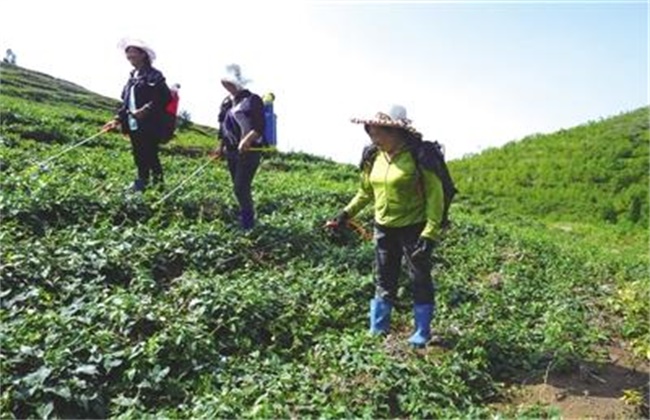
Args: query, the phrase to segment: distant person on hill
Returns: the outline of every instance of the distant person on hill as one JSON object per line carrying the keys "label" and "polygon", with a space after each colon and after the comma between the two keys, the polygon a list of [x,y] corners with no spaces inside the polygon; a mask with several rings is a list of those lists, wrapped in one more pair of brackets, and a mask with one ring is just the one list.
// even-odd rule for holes
{"label": "distant person on hill", "polygon": [[6,54],[4,59],[3,60],[4,62],[12,65],[16,65],[16,56],[14,52],[13,52],[11,48],[10,48],[6,50]]}
{"label": "distant person on hill", "polygon": [[129,39],[120,41],[120,47],[125,53],[127,59],[134,68],[122,92],[122,104],[113,120],[107,123],[103,128],[110,129],[121,127],[122,132],[129,135],[138,176],[131,188],[135,191],[143,191],[149,183],[151,175],[155,184],[163,185],[163,171],[159,156],[159,142],[163,128],[163,114],[171,96],[170,91],[166,84],[163,73],[151,66],[156,57],[154,51],[142,41]]}
{"label": "distant person on hill", "polygon": [[222,102],[218,118],[220,143],[215,155],[225,155],[233,184],[235,195],[239,205],[239,221],[242,229],[249,230],[253,228],[255,223],[255,211],[252,196],[252,181],[261,161],[261,152],[249,150],[253,147],[262,147],[266,145],[263,135],[265,128],[264,106],[261,97],[244,88],[248,82],[242,76],[240,66],[236,64],[232,64],[226,67],[226,71],[221,80],[221,84],[229,94]]}
{"label": "distant person on hill", "polygon": [[[374,202],[375,281],[376,291],[375,296],[370,302],[370,332],[377,335],[388,333],[391,313],[398,292],[398,279],[403,257],[408,268],[414,302],[413,306],[415,330],[408,341],[415,347],[423,347],[431,338],[430,326],[434,313],[434,288],[431,272],[432,267],[431,256],[438,236],[443,213],[443,196],[442,183],[433,171],[419,165],[410,149],[421,143],[422,135],[413,128],[404,107],[396,105],[386,112],[378,112],[374,118],[351,120],[362,125],[376,148],[367,147],[363,153],[360,188],[352,200],[329,226],[339,227],[347,225],[348,221],[368,204]],[[376,150],[370,158],[369,150]]]}

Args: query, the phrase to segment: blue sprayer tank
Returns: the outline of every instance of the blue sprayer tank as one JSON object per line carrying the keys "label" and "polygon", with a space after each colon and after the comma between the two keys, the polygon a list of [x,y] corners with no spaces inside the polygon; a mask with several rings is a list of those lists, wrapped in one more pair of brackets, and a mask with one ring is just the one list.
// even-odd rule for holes
{"label": "blue sprayer tank", "polygon": [[264,134],[264,138],[266,142],[269,146],[277,146],[277,117],[274,112],[274,101],[275,97],[273,93],[268,93],[263,97],[264,107],[265,127]]}

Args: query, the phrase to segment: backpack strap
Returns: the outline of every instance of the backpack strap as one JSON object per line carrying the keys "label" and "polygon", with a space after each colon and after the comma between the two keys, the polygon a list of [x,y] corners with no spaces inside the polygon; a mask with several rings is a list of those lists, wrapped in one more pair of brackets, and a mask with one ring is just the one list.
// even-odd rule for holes
{"label": "backpack strap", "polygon": [[416,147],[411,150],[417,166],[439,173],[438,171],[440,164],[444,159],[441,147],[438,142],[423,141]]}
{"label": "backpack strap", "polygon": [[417,144],[411,145],[408,149],[413,159],[415,165],[416,173],[417,192],[423,197],[425,197],[426,191],[425,193],[424,176],[422,170],[423,165],[422,165],[420,156],[421,154],[421,143]]}
{"label": "backpack strap", "polygon": [[226,96],[223,100],[220,105],[220,108],[218,116],[218,122],[221,123],[224,121],[226,113],[228,112],[233,105],[233,102],[230,96]]}
{"label": "backpack strap", "polygon": [[365,146],[362,153],[362,157],[359,165],[359,169],[367,173],[370,173],[374,164],[376,158],[378,154],[379,150],[373,143],[369,145]]}
{"label": "backpack strap", "polygon": [[444,153],[441,145],[436,141],[423,141],[410,149],[418,171],[418,177],[422,183],[422,168],[433,171],[440,180],[443,188],[444,208],[442,222],[442,227],[445,228],[449,225],[448,213],[450,204],[454,196],[458,191],[455,186],[449,172],[444,159]]}

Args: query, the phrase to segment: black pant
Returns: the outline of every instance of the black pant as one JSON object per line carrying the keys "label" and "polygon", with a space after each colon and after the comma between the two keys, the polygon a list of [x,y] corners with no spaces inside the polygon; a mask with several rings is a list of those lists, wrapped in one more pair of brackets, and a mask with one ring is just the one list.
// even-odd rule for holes
{"label": "black pant", "polygon": [[376,269],[375,276],[376,296],[394,302],[397,293],[402,257],[404,257],[406,262],[415,304],[434,304],[434,288],[431,274],[432,264],[430,255],[425,255],[412,259],[411,254],[424,227],[424,222],[413,225],[394,228],[376,225],[374,234],[375,246],[375,257]]}
{"label": "black pant", "polygon": [[261,152],[250,152],[240,153],[237,151],[227,151],[227,158],[228,166],[234,188],[234,192],[240,207],[241,213],[252,214],[254,211],[254,207],[251,190],[253,178],[260,163],[261,157]]}
{"label": "black pant", "polygon": [[149,181],[150,175],[153,175],[153,183],[163,182],[163,172],[160,160],[158,155],[159,151],[158,139],[154,136],[135,131],[130,133],[130,137],[134,159],[138,173],[138,178],[146,185]]}

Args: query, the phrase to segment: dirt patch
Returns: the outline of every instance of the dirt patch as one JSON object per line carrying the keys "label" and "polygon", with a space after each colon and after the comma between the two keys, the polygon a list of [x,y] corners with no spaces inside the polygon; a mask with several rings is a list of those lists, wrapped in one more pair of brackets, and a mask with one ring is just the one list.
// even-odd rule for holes
{"label": "dirt patch", "polygon": [[[648,386],[650,367],[648,363],[632,359],[623,349],[613,347],[608,349],[609,362],[601,364],[580,364],[579,368],[569,373],[540,373],[511,388],[511,399],[502,407],[496,408],[519,409],[540,405],[556,409],[563,418],[571,419],[578,418],[618,419],[641,418],[648,418]],[[626,403],[624,396],[625,392],[635,391],[642,402],[635,404]]]}
{"label": "dirt patch", "polygon": [[[490,406],[495,410],[508,418],[523,413],[527,413],[524,417],[531,417],[543,416],[546,408],[550,412],[556,412],[564,419],[650,419],[649,400],[650,363],[636,359],[627,351],[619,347],[614,346],[604,349],[608,359],[602,363],[580,363],[577,368],[569,372],[538,371],[507,384],[504,400]],[[426,348],[414,350],[408,345],[407,340],[412,331],[412,326],[404,323],[395,323],[390,334],[383,339],[387,352],[396,357],[406,359],[412,357],[414,353],[422,357],[434,359],[453,349],[453,345],[443,342],[431,343]],[[628,397],[636,393],[634,398]]]}
{"label": "dirt patch", "polygon": [[425,358],[430,358],[434,359],[441,356],[452,349],[452,343],[445,341],[439,331],[432,329],[432,339],[425,347],[419,348],[414,348],[408,343],[408,339],[413,333],[413,326],[405,323],[398,323],[394,322],[389,334],[383,338],[384,343],[387,353],[399,359],[407,360],[415,354]]}

